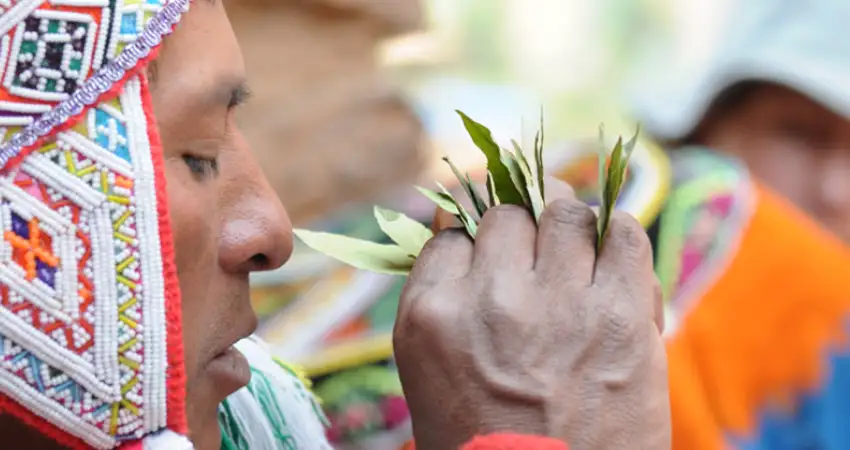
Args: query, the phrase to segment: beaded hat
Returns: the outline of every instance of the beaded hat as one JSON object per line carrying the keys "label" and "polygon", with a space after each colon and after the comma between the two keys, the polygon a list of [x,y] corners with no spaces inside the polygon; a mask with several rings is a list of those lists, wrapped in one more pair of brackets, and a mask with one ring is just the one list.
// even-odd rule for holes
{"label": "beaded hat", "polygon": [[186,435],[179,286],[174,265],[160,140],[153,119],[144,67],[190,5],[188,0],[0,0],[0,273],[0,413],[12,415],[70,448],[190,448]]}

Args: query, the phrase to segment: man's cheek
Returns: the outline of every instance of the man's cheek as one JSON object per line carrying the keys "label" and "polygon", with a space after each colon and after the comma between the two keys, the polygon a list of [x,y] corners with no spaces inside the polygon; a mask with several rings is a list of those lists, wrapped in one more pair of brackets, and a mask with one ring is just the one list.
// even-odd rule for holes
{"label": "man's cheek", "polygon": [[182,272],[178,271],[180,280],[182,323],[184,347],[184,358],[186,365],[186,370],[189,381],[196,378],[207,358],[211,356],[204,348],[208,343],[205,338],[210,332],[210,309],[206,303],[208,298],[209,274],[202,271],[191,270]]}
{"label": "man's cheek", "polygon": [[174,243],[176,262],[179,273],[186,271],[193,270],[198,266],[202,266],[203,261],[212,257],[211,252],[213,227],[216,222],[211,213],[214,212],[214,205],[204,201],[203,195],[193,195],[192,189],[187,189],[179,183],[170,183],[169,188],[169,205],[171,224],[171,229]]}

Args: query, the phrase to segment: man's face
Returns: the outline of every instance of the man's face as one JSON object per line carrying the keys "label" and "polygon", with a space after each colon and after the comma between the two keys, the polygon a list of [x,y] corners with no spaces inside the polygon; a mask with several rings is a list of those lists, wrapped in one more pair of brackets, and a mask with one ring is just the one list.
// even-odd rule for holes
{"label": "man's face", "polygon": [[699,135],[704,144],[741,157],[755,175],[844,239],[850,242],[850,122],[804,96],[783,87],[766,85],[757,87],[741,103],[707,123]]}
{"label": "man's face", "polygon": [[183,326],[187,380],[187,406],[192,438],[199,450],[219,449],[220,437],[216,422],[217,406],[227,396],[248,382],[250,375],[246,361],[230,346],[255,330],[256,318],[249,301],[249,272],[278,268],[289,257],[292,247],[291,227],[287,216],[274,192],[270,188],[236,124],[236,108],[247,94],[242,56],[221,1],[198,0],[165,43],[151,73],[151,94],[165,154],[165,166],[176,253],[176,260],[183,302]]}

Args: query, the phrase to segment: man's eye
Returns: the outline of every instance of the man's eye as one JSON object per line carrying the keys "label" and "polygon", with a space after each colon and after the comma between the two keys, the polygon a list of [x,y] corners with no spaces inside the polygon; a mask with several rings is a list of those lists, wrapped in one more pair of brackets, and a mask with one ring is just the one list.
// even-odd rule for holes
{"label": "man's eye", "polygon": [[204,177],[218,174],[218,163],[217,159],[209,159],[186,155],[184,155],[183,158],[184,162],[193,174]]}

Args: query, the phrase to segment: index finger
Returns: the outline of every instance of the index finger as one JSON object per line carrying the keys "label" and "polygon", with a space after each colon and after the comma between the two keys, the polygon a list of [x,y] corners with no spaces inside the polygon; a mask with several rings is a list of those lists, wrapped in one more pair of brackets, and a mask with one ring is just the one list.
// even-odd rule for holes
{"label": "index finger", "polygon": [[417,258],[405,284],[402,294],[399,299],[397,318],[406,317],[419,295],[432,289],[442,283],[464,277],[470,270],[473,258],[473,243],[464,230],[460,229],[447,229],[440,232],[427,242]]}
{"label": "index finger", "polygon": [[413,282],[431,285],[448,280],[462,278],[469,273],[473,258],[473,242],[463,229],[451,228],[441,231],[428,241],[420,253],[410,273],[408,283]]}

